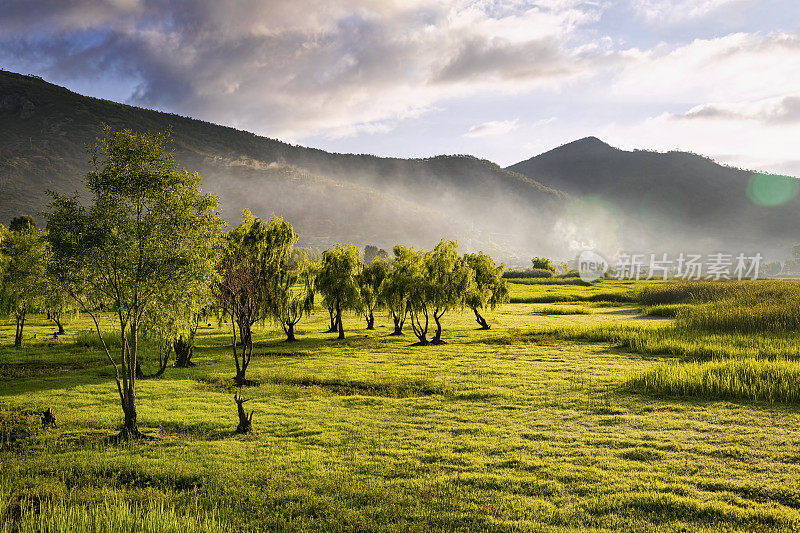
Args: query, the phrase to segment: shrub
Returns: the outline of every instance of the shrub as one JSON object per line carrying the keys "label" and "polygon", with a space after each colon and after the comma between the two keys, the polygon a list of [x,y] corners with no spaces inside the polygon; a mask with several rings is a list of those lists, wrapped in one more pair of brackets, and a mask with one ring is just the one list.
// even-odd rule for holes
{"label": "shrub", "polygon": [[551,278],[554,276],[554,272],[546,269],[527,269],[523,270],[512,270],[504,272],[503,277],[510,279],[518,278],[522,279],[529,278]]}

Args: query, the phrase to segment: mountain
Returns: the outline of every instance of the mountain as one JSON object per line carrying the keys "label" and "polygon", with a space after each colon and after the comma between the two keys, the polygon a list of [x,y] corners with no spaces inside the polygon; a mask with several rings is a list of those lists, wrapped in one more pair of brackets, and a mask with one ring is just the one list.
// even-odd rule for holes
{"label": "mountain", "polygon": [[[174,154],[181,165],[200,174],[203,188],[221,197],[224,218],[235,225],[245,207],[257,215],[268,216],[273,212],[289,220],[300,234],[302,244],[324,248],[336,242],[372,243],[387,247],[399,242],[428,247],[443,237],[459,239],[464,249],[483,249],[512,260],[529,256],[534,250],[555,251],[559,245],[552,228],[568,197],[521,174],[504,170],[494,163],[469,156],[441,156],[424,159],[381,158],[369,155],[337,154],[290,144],[246,132],[185,117],[83,96],[35,77],[0,70],[0,223],[22,213],[36,215],[47,207],[47,190],[62,192],[82,191],[82,180],[90,166],[86,146],[98,136],[104,123],[115,129],[128,128],[139,131],[172,131]],[[533,236],[529,229],[533,223],[545,230]],[[499,214],[516,213],[513,220]]]}
{"label": "mountain", "polygon": [[791,177],[766,175],[721,165],[708,158],[685,152],[628,151],[615,148],[593,136],[567,144],[507,168],[571,195],[577,210],[582,206],[615,227],[614,237],[626,246],[654,252],[691,251],[762,252],[784,257],[790,244],[800,239],[800,181]]}
{"label": "mountain", "polygon": [[757,252],[783,258],[789,246],[800,239],[799,181],[793,178],[761,175],[720,165],[693,153],[619,150],[593,137],[583,138],[504,169],[491,162],[462,154],[418,159],[385,158],[361,154],[337,154],[295,145],[190,118],[83,96],[35,77],[0,70],[0,224],[20,214],[39,214],[47,207],[47,189],[63,193],[83,192],[83,179],[90,167],[86,146],[100,134],[103,125],[140,131],[172,130],[174,155],[181,165],[200,174],[204,189],[220,196],[224,218],[236,225],[245,207],[258,216],[281,215],[292,223],[301,237],[301,245],[323,249],[335,243],[376,244],[387,249],[397,242],[428,248],[443,237],[458,239],[463,250],[483,250],[512,265],[526,265],[533,254],[569,259],[579,248],[592,247],[611,255],[621,249],[646,252]]}

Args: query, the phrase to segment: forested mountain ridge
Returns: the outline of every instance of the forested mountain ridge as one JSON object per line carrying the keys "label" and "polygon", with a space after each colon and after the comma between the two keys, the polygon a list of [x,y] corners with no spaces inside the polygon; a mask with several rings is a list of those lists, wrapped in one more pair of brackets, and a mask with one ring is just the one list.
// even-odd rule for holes
{"label": "forested mountain ridge", "polygon": [[295,225],[305,241],[323,247],[338,241],[373,242],[388,246],[401,240],[425,247],[445,236],[490,249],[522,249],[526,243],[507,231],[507,224],[497,224],[493,212],[512,203],[520,210],[534,212],[539,220],[553,220],[567,196],[520,174],[504,170],[494,163],[468,156],[440,156],[424,159],[383,158],[369,155],[339,154],[308,148],[189,118],[83,96],[35,77],[1,71],[0,76],[0,196],[0,221],[22,213],[39,214],[47,203],[46,190],[69,192],[81,189],[82,180],[89,168],[86,146],[99,135],[102,125],[144,131],[172,129],[174,154],[182,166],[199,172],[205,189],[221,197],[224,217],[234,222],[245,206],[264,217],[273,212],[286,217]]}
{"label": "forested mountain ridge", "polygon": [[778,254],[788,252],[788,245],[800,239],[800,181],[793,177],[768,175],[721,165],[710,159],[693,153],[681,152],[627,151],[613,147],[594,137],[586,137],[510,166],[509,170],[536,177],[540,182],[596,205],[603,204],[607,210],[618,213],[621,239],[627,243],[646,242],[653,249],[653,243],[665,243],[664,248],[677,249],[725,250],[729,252],[758,251]]}

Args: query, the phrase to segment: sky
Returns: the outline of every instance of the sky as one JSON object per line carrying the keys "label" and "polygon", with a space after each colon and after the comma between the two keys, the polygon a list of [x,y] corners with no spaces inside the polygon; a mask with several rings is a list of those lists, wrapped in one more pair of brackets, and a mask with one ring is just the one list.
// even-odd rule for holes
{"label": "sky", "polygon": [[173,0],[3,0],[0,18],[0,68],[34,74],[79,93],[193,117],[324,150],[405,157],[424,157],[440,154],[472,154],[507,166],[576,139],[593,135],[623,149],[687,150],[736,166],[800,176],[800,3],[795,0],[330,0]]}

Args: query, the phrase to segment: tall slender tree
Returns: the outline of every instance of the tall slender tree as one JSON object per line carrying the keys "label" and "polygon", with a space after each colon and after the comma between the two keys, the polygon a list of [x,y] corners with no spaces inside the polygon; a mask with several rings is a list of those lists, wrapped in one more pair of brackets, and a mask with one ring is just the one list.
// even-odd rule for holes
{"label": "tall slender tree", "polygon": [[[53,194],[47,226],[47,235],[52,251],[51,274],[93,321],[107,357],[114,369],[115,382],[124,415],[124,422],[119,437],[124,439],[142,437],[138,425],[136,402],[136,371],[144,317],[148,310],[159,304],[158,299],[166,288],[184,288],[198,282],[198,271],[211,271],[222,221],[217,212],[218,199],[201,191],[198,174],[188,172],[178,166],[172,153],[168,151],[169,133],[135,133],[129,130],[113,131],[106,126],[101,137],[90,148],[92,170],[87,176],[86,185],[92,196],[90,207],[84,207],[77,196],[70,197]],[[114,312],[122,341],[119,355],[113,355],[104,339],[98,311],[101,307]]]}
{"label": "tall slender tree", "polygon": [[397,244],[393,249],[394,261],[390,264],[385,278],[380,289],[382,299],[393,321],[394,329],[390,335],[402,335],[404,323],[408,314],[408,302],[414,281],[414,269],[416,257],[416,251]]}
{"label": "tall slender tree", "polygon": [[0,313],[13,316],[16,323],[14,347],[22,348],[24,328],[28,314],[42,307],[47,288],[46,280],[47,246],[31,217],[19,217],[13,220],[9,230],[0,227]]}
{"label": "tall slender tree", "polygon": [[281,218],[273,216],[267,224],[245,209],[242,223],[227,234],[227,248],[218,267],[218,280],[215,286],[215,293],[221,306],[231,318],[232,347],[236,368],[235,382],[240,385],[252,384],[246,377],[246,372],[251,360],[253,349],[252,327],[257,323],[273,316],[277,288],[281,282],[281,274],[289,261],[293,247],[298,237],[290,225]]}
{"label": "tall slender tree", "polygon": [[474,275],[472,270],[463,258],[459,256],[457,242],[443,239],[432,251],[424,254],[420,265],[416,269],[410,304],[412,325],[421,344],[427,344],[426,336],[429,319],[432,318],[436,326],[434,337],[430,342],[434,344],[443,344],[441,337],[442,329],[441,318],[449,311],[463,309],[466,297],[472,289]]}
{"label": "tall slender tree", "polygon": [[493,310],[498,306],[508,301],[508,289],[505,281],[502,277],[505,265],[496,266],[491,257],[480,251],[476,254],[464,254],[464,260],[472,270],[474,277],[471,291],[466,295],[466,304],[473,310],[478,324],[485,330],[490,329],[490,325],[480,313],[487,308]]}
{"label": "tall slender tree", "polygon": [[375,257],[372,262],[363,265],[360,272],[357,276],[357,282],[359,287],[360,299],[360,312],[364,316],[368,330],[374,330],[374,313],[376,309],[382,306],[383,302],[381,290],[381,286],[388,272],[388,265],[386,261]]}
{"label": "tall slender tree", "polygon": [[350,310],[358,310],[360,305],[360,296],[357,279],[362,264],[359,251],[354,245],[337,245],[333,248],[323,252],[320,268],[316,281],[316,285],[327,305],[332,305],[335,313],[335,318],[339,339],[345,339],[344,329],[342,322],[342,312]]}
{"label": "tall slender tree", "polygon": [[296,340],[295,333],[295,327],[302,317],[310,315],[314,306],[314,286],[317,269],[316,264],[303,260],[289,268],[286,268],[281,272],[276,286],[272,304],[272,312],[273,320],[281,326],[287,337],[287,342],[292,342]]}

